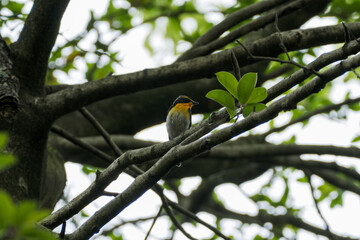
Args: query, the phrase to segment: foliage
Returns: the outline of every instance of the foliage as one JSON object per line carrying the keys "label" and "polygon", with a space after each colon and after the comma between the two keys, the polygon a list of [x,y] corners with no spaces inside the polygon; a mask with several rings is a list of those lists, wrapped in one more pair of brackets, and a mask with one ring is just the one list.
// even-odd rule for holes
{"label": "foliage", "polygon": [[246,117],[254,111],[258,112],[266,108],[266,105],[260,102],[266,99],[267,95],[266,89],[263,87],[255,87],[257,83],[257,73],[247,73],[238,81],[231,73],[225,72],[218,72],[216,75],[219,82],[224,86],[227,91],[221,90],[213,90],[207,93],[206,97],[207,97],[217,102],[226,108],[231,118],[235,116],[237,109],[234,98],[239,102],[243,111],[243,116]]}

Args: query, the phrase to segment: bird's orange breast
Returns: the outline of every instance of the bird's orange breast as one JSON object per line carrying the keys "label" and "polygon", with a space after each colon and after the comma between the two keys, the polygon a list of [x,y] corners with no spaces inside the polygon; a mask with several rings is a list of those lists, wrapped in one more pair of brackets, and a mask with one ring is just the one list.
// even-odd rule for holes
{"label": "bird's orange breast", "polygon": [[192,107],[192,103],[190,102],[188,103],[177,103],[173,108],[174,110],[181,111],[188,111],[190,107],[191,108]]}

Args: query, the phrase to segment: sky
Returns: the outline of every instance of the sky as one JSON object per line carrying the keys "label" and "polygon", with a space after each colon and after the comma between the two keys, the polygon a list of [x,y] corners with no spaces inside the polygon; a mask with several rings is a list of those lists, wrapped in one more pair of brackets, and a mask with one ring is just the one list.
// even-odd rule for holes
{"label": "sky", "polygon": [[[283,133],[271,135],[268,140],[274,143],[280,143],[291,136],[296,132],[297,136],[296,142],[300,144],[327,144],[339,146],[348,146],[355,135],[359,135],[359,130],[360,114],[350,113],[347,119],[342,121],[332,121],[324,116],[315,117],[304,129],[299,125],[293,126]],[[114,45],[120,53],[123,60],[121,66],[116,66],[114,75],[160,66],[158,65],[169,64],[175,60],[175,56],[169,54],[161,41],[159,43],[160,36],[154,37],[153,43],[158,53],[152,57],[143,47],[144,40],[150,29],[146,26],[142,26],[128,32],[124,37],[118,39]],[[360,220],[360,198],[350,193],[344,193],[344,206],[340,208],[329,209],[328,202],[321,202],[320,207],[332,230],[336,233],[344,233],[360,236],[359,224]],[[239,187],[233,184],[226,184],[219,186],[215,190],[229,209],[252,215],[257,213],[257,206],[249,200],[247,196],[255,193],[263,183],[267,182],[272,174],[268,172],[255,180],[244,183]],[[97,15],[105,11],[107,1],[89,0],[71,0],[63,19],[60,31],[63,35],[58,37],[58,44],[84,30],[86,23],[89,18],[89,10],[93,10]],[[294,174],[290,176],[291,186],[291,192],[294,206],[303,207],[302,215],[310,223],[320,227],[324,226],[312,203],[308,185],[297,182],[298,174]],[[147,192],[137,201],[122,212],[113,223],[134,219],[138,216],[143,217],[155,215],[161,203],[157,196],[151,192]],[[66,192],[70,197],[74,197],[89,185],[94,176],[90,179],[81,172],[81,166],[67,162],[66,167],[68,178]],[[259,228],[252,226],[245,226],[243,234],[235,230],[241,225],[231,220],[225,220],[221,222],[225,234],[232,234],[241,239],[249,239],[259,232]],[[136,138],[160,141],[167,141],[166,127],[162,124],[137,134]],[[335,80],[336,90],[331,93],[331,97],[336,102],[342,101],[345,94],[351,90],[354,98],[360,91],[359,84],[351,84],[346,87],[342,85],[340,80]],[[127,225],[125,239],[143,239],[152,222],[146,222],[136,227]],[[70,77],[59,72],[57,76],[61,81],[66,82],[80,83],[85,82],[84,75],[80,72],[86,68],[80,63],[77,67],[81,70],[71,72]],[[321,156],[320,159],[327,161],[335,161],[346,166],[354,166],[360,172],[360,164],[358,159],[328,156]],[[157,222],[152,232],[161,238],[168,236],[169,223],[166,218],[162,217]],[[108,191],[121,191],[132,182],[132,178],[122,174],[119,179],[109,186]],[[185,224],[185,229],[190,231],[195,237],[204,238],[211,236],[210,231],[200,226],[195,227],[190,224]],[[184,180],[180,191],[188,195],[200,183],[200,179],[195,177]],[[284,184],[281,180],[277,179],[269,190],[269,194],[275,199],[279,196],[278,192],[284,190]],[[334,24],[333,19],[321,20],[316,18],[302,27],[306,28],[322,25]],[[84,211],[90,214],[108,201],[109,197],[102,197]],[[323,239],[303,231],[298,239],[302,240]],[[205,213],[199,213],[198,216],[215,225],[215,217]],[[279,124],[289,119],[289,115],[284,113],[274,123]],[[220,16],[214,13],[207,16],[215,22],[220,21]],[[206,1],[202,0],[200,5],[204,7],[204,11],[213,6]],[[91,49],[91,35],[88,41],[82,43],[84,49]],[[232,6],[235,1],[225,0],[220,2],[226,6]],[[263,125],[254,130],[258,132],[266,131],[267,126]],[[322,180],[315,177],[313,182],[314,186],[320,184]],[[176,239],[185,239],[178,230]],[[194,116],[194,122],[202,120],[202,116]],[[317,159],[318,156],[308,155],[303,158]],[[322,48],[318,53],[329,51],[329,47]],[[267,231],[263,227],[260,231],[266,237]],[[175,196],[167,192],[168,197],[175,200]],[[218,4],[219,1],[212,0],[211,2]],[[75,227],[70,224],[69,230]],[[189,21],[189,29],[193,27]],[[105,239],[100,237],[96,239]]]}

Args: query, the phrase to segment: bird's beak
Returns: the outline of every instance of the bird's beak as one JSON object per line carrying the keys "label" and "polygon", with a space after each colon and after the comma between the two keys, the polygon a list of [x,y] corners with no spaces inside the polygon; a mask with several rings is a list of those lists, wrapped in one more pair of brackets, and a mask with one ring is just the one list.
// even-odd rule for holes
{"label": "bird's beak", "polygon": [[198,105],[199,103],[195,101],[191,100],[192,102],[193,107],[194,105]]}

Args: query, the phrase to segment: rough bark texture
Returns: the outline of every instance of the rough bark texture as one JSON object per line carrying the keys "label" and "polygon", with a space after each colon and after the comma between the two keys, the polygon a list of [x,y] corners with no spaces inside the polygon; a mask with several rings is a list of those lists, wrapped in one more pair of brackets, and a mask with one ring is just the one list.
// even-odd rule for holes
{"label": "rough bark texture", "polygon": [[8,121],[6,122],[11,122],[14,116],[18,110],[19,99],[18,95],[19,87],[19,82],[17,78],[13,73],[13,64],[9,57],[10,53],[10,50],[7,45],[5,41],[0,37],[0,119]]}

